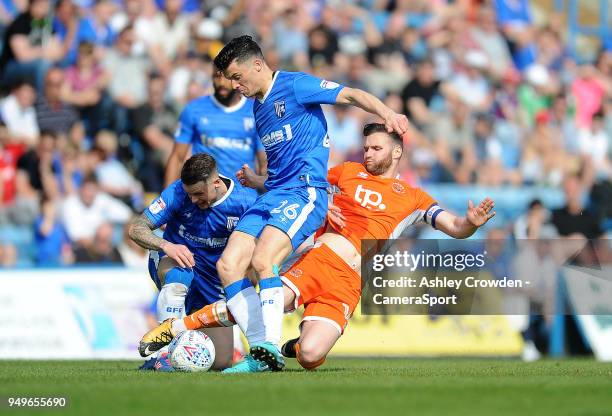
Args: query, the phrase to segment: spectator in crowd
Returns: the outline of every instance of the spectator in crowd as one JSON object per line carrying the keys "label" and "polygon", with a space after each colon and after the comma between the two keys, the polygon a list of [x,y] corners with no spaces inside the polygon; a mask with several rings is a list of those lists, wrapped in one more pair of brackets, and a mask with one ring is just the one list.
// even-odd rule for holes
{"label": "spectator in crowd", "polygon": [[145,156],[141,162],[139,170],[144,186],[147,191],[161,192],[163,185],[164,168],[172,150],[174,141],[173,136],[177,126],[177,115],[172,107],[165,102],[164,95],[166,83],[162,77],[157,75],[152,75],[149,80],[148,89],[148,101],[137,108],[133,116],[134,132],[142,147]]}
{"label": "spectator in crowd", "polygon": [[62,220],[71,241],[78,246],[85,247],[90,247],[94,241],[94,237],[98,228],[105,223],[114,223],[123,224],[127,222],[131,216],[131,211],[128,206],[99,189],[98,183],[94,176],[87,176],[83,181],[78,193],[69,196],[64,200],[61,211]]}
{"label": "spectator in crowd", "polygon": [[105,55],[102,63],[104,68],[109,74],[110,81],[108,85],[108,91],[114,103],[113,122],[113,130],[119,134],[126,133],[129,127],[129,113],[145,102],[147,98],[147,77],[150,67],[148,59],[132,55],[132,48],[135,38],[133,27],[127,25],[119,34],[114,48],[109,50]]}
{"label": "spectator in crowd", "polygon": [[51,5],[51,0],[29,0],[27,9],[13,20],[6,30],[0,58],[0,71],[4,85],[9,85],[18,78],[27,77],[35,84],[38,90],[42,92],[45,73],[51,64],[63,58],[64,51],[58,37],[53,33],[52,22],[50,17]]}
{"label": "spectator in crowd", "polygon": [[180,56],[184,56],[187,50],[189,39],[189,24],[188,19],[181,11],[183,0],[164,0],[163,12],[157,13],[152,22],[152,35],[148,40],[149,54],[159,71],[167,75],[171,72],[172,65],[172,61]]}
{"label": "spectator in crowd", "polygon": [[18,80],[11,86],[11,93],[0,102],[0,117],[7,128],[9,135],[13,136],[14,140],[21,142],[28,146],[32,146],[36,144],[38,140],[39,130],[34,105],[36,98],[36,92],[32,84],[25,80]]}
{"label": "spectator in crowd", "polygon": [[573,174],[565,176],[563,183],[563,188],[567,205],[559,209],[553,210],[551,221],[556,228],[559,235],[563,237],[581,237],[589,239],[599,238],[603,233],[599,223],[597,216],[588,211],[583,204],[584,192],[584,185],[580,176]]}
{"label": "spectator in crowd", "polygon": [[72,0],[58,0],[55,4],[55,13],[52,20],[53,29],[62,45],[64,52],[64,57],[57,63],[62,67],[74,64],[76,60],[77,52],[79,41],[77,34],[82,21],[81,17],[78,14],[78,9]]}
{"label": "spectator in crowd", "polygon": [[115,11],[115,3],[111,0],[95,0],[94,5],[87,14],[80,22],[77,35],[77,44],[84,42],[88,42],[102,49],[110,48],[114,43],[117,35],[111,24],[111,19]]}
{"label": "spectator in crowd", "polygon": [[79,112],[80,117],[85,124],[85,129],[88,137],[93,137],[100,129],[109,128],[112,102],[105,90],[109,82],[109,75],[96,57],[93,44],[83,41],[78,48],[78,57],[75,65],[65,69],[65,80],[62,86],[61,96],[66,102],[75,106]]}
{"label": "spectator in crowd", "polygon": [[122,263],[121,255],[117,249],[113,244],[113,226],[109,223],[101,223],[97,228],[93,237],[92,243],[87,245],[79,245],[75,251],[75,263],[80,264],[94,263],[101,264],[112,264],[121,265]]}
{"label": "spectator in crowd", "polygon": [[507,42],[497,27],[495,12],[493,8],[487,5],[482,5],[478,12],[478,19],[475,25],[472,26],[469,31],[469,37],[477,46],[482,51],[486,54],[490,67],[490,73],[494,79],[501,79],[512,67],[512,59]]}
{"label": "spectator in crowd", "polygon": [[59,218],[57,202],[46,196],[42,198],[40,208],[41,213],[34,223],[34,238],[36,245],[35,264],[39,266],[55,266],[69,264],[73,262],[73,255],[71,245],[65,229]]}
{"label": "spectator in crowd", "polygon": [[440,83],[435,77],[435,70],[433,62],[429,59],[424,59],[416,64],[416,73],[414,77],[404,88],[401,93],[403,104],[403,111],[414,124],[421,125],[429,121],[431,117],[430,108],[434,99],[440,95]]}
{"label": "spectator in crowd", "polygon": [[35,105],[37,122],[40,129],[52,132],[59,136],[67,137],[70,131],[80,122],[78,113],[72,106],[63,101],[62,96],[62,87],[64,83],[64,71],[59,68],[51,68],[45,76],[44,93],[38,96]]}
{"label": "spectator in crowd", "polygon": [[142,206],[142,187],[138,181],[134,178],[124,165],[118,159],[117,155],[118,145],[116,136],[112,131],[104,130],[96,134],[94,155],[99,156],[99,161],[96,165],[95,170],[96,178],[99,184],[101,190],[131,206],[136,210],[140,210]]}
{"label": "spectator in crowd", "polygon": [[42,132],[38,143],[36,147],[29,150],[20,157],[17,163],[17,168],[25,173],[32,187],[37,191],[43,191],[46,179],[52,174],[54,168],[57,168],[57,136],[54,132],[45,131]]}
{"label": "spectator in crowd", "polygon": [[604,113],[601,110],[593,115],[591,126],[580,131],[578,135],[579,148],[582,155],[587,158],[586,163],[592,165],[597,178],[605,179],[612,177],[612,165],[609,156],[611,138],[608,135],[605,129]]}

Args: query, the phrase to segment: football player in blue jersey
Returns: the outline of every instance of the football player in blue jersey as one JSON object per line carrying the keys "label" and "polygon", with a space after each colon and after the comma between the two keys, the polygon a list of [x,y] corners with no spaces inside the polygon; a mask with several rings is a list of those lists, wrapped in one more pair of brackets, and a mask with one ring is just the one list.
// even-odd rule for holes
{"label": "football player in blue jersey", "polygon": [[[406,116],[395,113],[372,94],[298,72],[273,71],[266,63],[260,48],[250,36],[240,36],[230,41],[215,58],[214,63],[231,82],[231,86],[245,96],[255,98],[253,109],[256,129],[267,154],[267,179],[264,185],[268,192],[261,195],[242,217],[217,265],[218,272],[226,292],[228,308],[250,343],[250,353],[243,362],[225,371],[236,372],[278,371],[283,369],[284,362],[279,350],[283,311],[283,297],[282,282],[276,271],[286,257],[322,224],[327,211],[326,178],[330,143],[321,104],[352,104],[380,117],[389,131],[394,131],[403,136],[408,130],[409,124]],[[245,276],[245,272],[250,265],[259,275],[259,295]]]}
{"label": "football player in blue jersey", "polygon": [[[227,243],[228,238],[244,212],[254,203],[256,195],[232,180],[218,173],[215,159],[205,152],[190,157],[182,167],[180,180],[174,182],[162,192],[142,214],[131,222],[129,228],[129,237],[141,246],[150,250],[149,271],[151,277],[160,291],[157,303],[158,319],[170,326],[173,319],[181,317],[185,313],[226,298],[215,265]],[[233,347],[233,335],[231,330],[224,333],[210,334],[217,347],[216,367],[227,367],[231,362]],[[158,344],[167,335],[163,331],[155,335],[161,339],[143,339],[139,348],[140,355],[147,356],[159,349]],[[153,231],[165,224],[166,228],[162,237],[157,236]]]}
{"label": "football player in blue jersey", "polygon": [[231,81],[227,80],[220,71],[213,67],[212,79],[214,91],[213,95],[197,98],[186,105],[179,118],[179,125],[176,131],[173,149],[166,166],[165,179],[166,186],[178,179],[181,167],[189,152],[190,148],[193,154],[207,152],[215,158],[220,173],[228,177],[232,178],[241,167],[246,164],[260,174],[264,174],[266,166],[266,156],[255,128],[253,114],[253,100],[246,98],[232,88]]}

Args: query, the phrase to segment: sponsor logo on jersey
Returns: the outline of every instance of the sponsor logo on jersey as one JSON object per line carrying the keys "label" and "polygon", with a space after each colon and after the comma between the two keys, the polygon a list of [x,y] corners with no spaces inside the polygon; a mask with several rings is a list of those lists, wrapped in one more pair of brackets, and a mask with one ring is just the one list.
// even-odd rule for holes
{"label": "sponsor logo on jersey", "polygon": [[226,223],[227,229],[228,231],[232,231],[237,225],[239,220],[239,217],[229,216],[231,217],[227,217],[227,225]]}
{"label": "sponsor logo on jersey", "polygon": [[284,116],[285,112],[285,101],[277,101],[275,102],[274,103],[275,112],[277,116],[277,117],[281,118]]}
{"label": "sponsor logo on jersey", "polygon": [[360,172],[356,175],[360,178],[366,179],[368,178],[368,174],[364,172]]}
{"label": "sponsor logo on jersey", "polygon": [[354,198],[363,207],[368,209],[377,208],[381,210],[385,210],[386,205],[382,203],[383,198],[381,193],[367,189],[366,189],[361,184],[357,186],[356,191]]}
{"label": "sponsor logo on jersey", "polygon": [[154,215],[159,213],[164,209],[166,208],[166,204],[163,199],[160,197],[150,205],[149,210]]}
{"label": "sponsor logo on jersey", "polygon": [[338,83],[326,80],[322,80],[320,84],[320,87],[324,89],[334,89],[339,87],[339,85]]}
{"label": "sponsor logo on jersey", "polygon": [[403,185],[399,183],[396,182],[392,184],[392,189],[397,193],[401,194],[405,193],[405,189]]}

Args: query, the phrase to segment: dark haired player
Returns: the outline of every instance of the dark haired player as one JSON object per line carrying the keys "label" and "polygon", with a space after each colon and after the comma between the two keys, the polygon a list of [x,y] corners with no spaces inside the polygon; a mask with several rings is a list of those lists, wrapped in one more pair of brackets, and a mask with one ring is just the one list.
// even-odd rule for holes
{"label": "dark haired player", "polygon": [[[150,250],[149,267],[150,276],[160,291],[157,303],[158,319],[180,318],[184,314],[225,298],[224,292],[215,265],[226,245],[228,238],[242,215],[255,201],[255,193],[218,173],[215,159],[205,152],[193,156],[186,161],[181,171],[181,179],[174,182],[138,217],[131,222],[129,228],[129,237],[141,246]],[[225,368],[231,363],[232,345],[232,331],[212,335],[221,337],[228,348],[217,347],[216,368]],[[157,339],[148,339],[148,345],[141,344],[139,351],[142,356],[148,356],[152,350],[147,350],[168,337],[162,332]],[[162,237],[155,235],[153,231],[165,224],[166,228]]]}
{"label": "dark haired player", "polygon": [[[256,129],[265,149],[268,161],[268,174],[265,186],[268,192],[262,195],[241,219],[217,265],[219,275],[226,291],[228,307],[249,342],[251,354],[228,372],[278,371],[283,369],[284,361],[279,350],[283,310],[283,292],[281,278],[274,272],[290,254],[323,223],[327,210],[327,164],[330,144],[321,104],[349,104],[357,106],[383,119],[387,130],[403,135],[409,127],[407,118],[394,112],[371,94],[306,74],[272,70],[266,63],[261,50],[250,36],[240,36],[229,42],[216,57],[214,63],[231,82],[233,88],[248,97],[256,98],[253,109]],[[258,295],[250,281],[244,277],[249,264],[258,273],[260,291]]]}

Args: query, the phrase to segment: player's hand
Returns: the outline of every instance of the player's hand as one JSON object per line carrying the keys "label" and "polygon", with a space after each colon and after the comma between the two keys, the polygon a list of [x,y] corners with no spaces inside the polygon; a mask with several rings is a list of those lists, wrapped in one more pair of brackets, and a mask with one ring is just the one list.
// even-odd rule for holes
{"label": "player's hand", "polygon": [[389,133],[394,131],[400,135],[400,137],[404,138],[404,135],[408,133],[410,127],[408,119],[405,115],[396,113],[391,110],[385,119],[385,125]]}
{"label": "player's hand", "polygon": [[244,186],[256,189],[261,185],[261,177],[256,174],[254,170],[250,168],[248,164],[244,164],[241,169],[236,172],[236,176],[240,183]]}
{"label": "player's hand", "polygon": [[346,219],[341,212],[341,209],[337,206],[329,202],[328,206],[328,210],[327,217],[330,222],[336,225],[341,228],[343,228],[346,224]]}
{"label": "player's hand", "polygon": [[494,201],[487,197],[482,201],[481,201],[479,205],[475,207],[470,199],[468,202],[468,209],[466,215],[466,217],[469,223],[476,227],[479,227],[483,225],[493,217],[496,213],[492,210],[494,207]]}
{"label": "player's hand", "polygon": [[164,251],[166,255],[177,262],[180,267],[187,268],[193,268],[195,264],[194,256],[186,246],[178,244],[174,244],[169,242],[165,242],[160,248]]}

